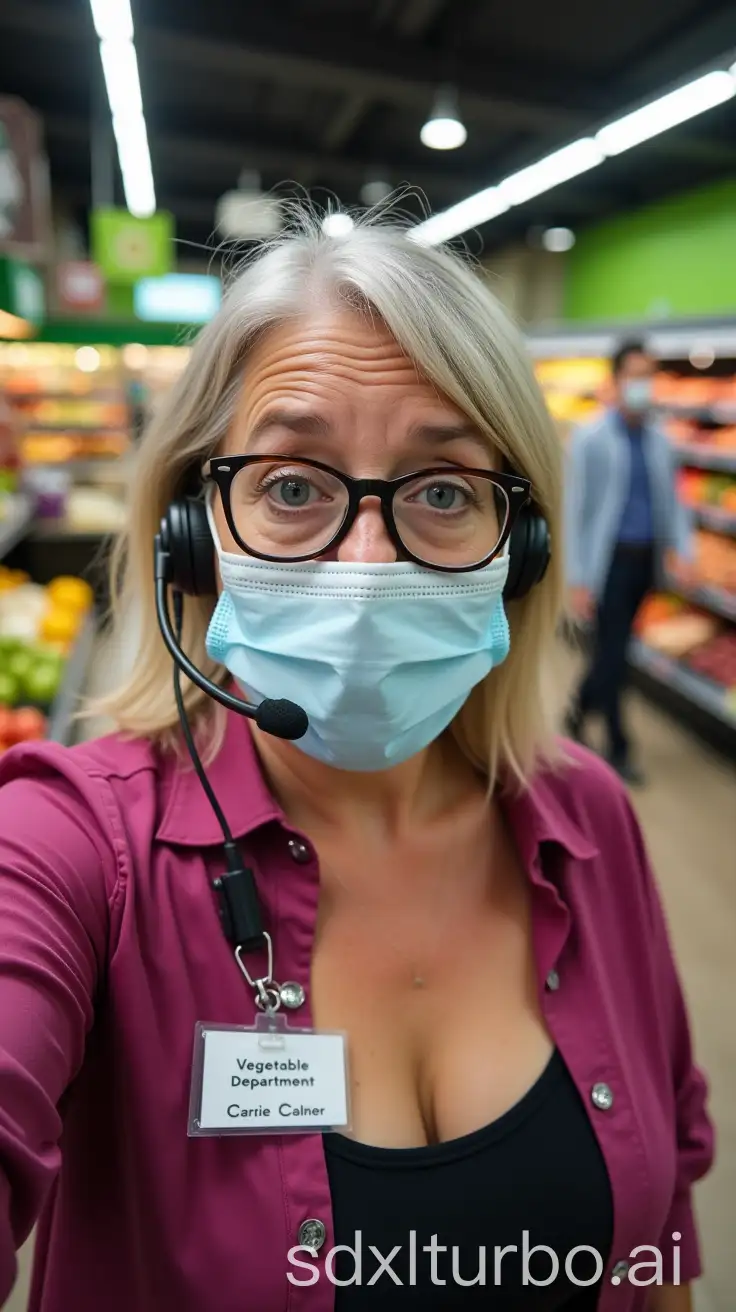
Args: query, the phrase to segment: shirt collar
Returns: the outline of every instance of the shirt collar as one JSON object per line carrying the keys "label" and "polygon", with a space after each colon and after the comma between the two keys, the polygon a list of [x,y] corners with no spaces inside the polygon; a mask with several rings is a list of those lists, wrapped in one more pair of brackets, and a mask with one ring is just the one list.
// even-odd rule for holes
{"label": "shirt collar", "polygon": [[566,742],[563,749],[567,758],[557,770],[550,768],[539,772],[524,790],[506,790],[503,797],[504,810],[512,828],[524,866],[531,873],[536,869],[539,850],[542,844],[551,843],[561,848],[575,860],[589,860],[598,855],[599,849],[589,836],[589,819],[579,813],[574,786],[574,773],[577,768],[584,768],[584,759],[573,745]]}
{"label": "shirt collar", "polygon": [[[558,773],[549,770],[539,773],[525,789],[518,791],[507,790],[503,797],[503,806],[514,833],[520,854],[526,869],[533,872],[541,843],[550,842],[562,847],[573,859],[587,860],[598,854],[598,847],[587,837],[586,828],[574,805],[575,792],[570,787],[571,766]],[[214,760],[206,768],[208,778],[235,838],[241,838],[264,824],[276,822],[288,827],[288,821],[266,783],[246,718],[229,712],[226,717],[224,740]],[[164,805],[157,831],[158,840],[188,846],[213,846],[223,842],[222,832],[195,772],[189,763],[171,755],[164,764]],[[576,749],[567,743],[564,749],[576,768]]]}
{"label": "shirt collar", "polygon": [[[275,821],[287,825],[284,813],[268,788],[260,766],[247,719],[237,713],[227,713],[225,723],[224,740],[216,756],[205,768],[209,782],[224,813],[234,837],[241,838],[261,825]],[[223,842],[222,831],[198,778],[188,759],[169,754],[163,765],[163,806],[156,837],[161,841],[195,847],[217,845]]]}

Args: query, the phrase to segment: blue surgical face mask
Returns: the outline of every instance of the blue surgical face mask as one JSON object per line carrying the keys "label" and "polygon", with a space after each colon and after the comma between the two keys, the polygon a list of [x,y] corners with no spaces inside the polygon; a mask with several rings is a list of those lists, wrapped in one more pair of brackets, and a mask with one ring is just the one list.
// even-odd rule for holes
{"label": "blue surgical face mask", "polygon": [[303,564],[274,564],[222,551],[210,514],[223,588],[206,635],[208,655],[229,670],[247,698],[256,704],[265,697],[290,699],[305,708],[310,728],[297,745],[310,756],[340,769],[375,772],[405,761],[435,740],[449,725],[474,687],[509,655],[509,628],[501,599],[509,568],[506,554],[479,571],[463,574],[441,574],[409,563],[361,564],[316,561]]}
{"label": "blue surgical face mask", "polygon": [[633,413],[642,413],[649,409],[652,403],[653,393],[653,387],[652,380],[648,378],[634,378],[624,382],[622,386],[622,399],[625,409]]}

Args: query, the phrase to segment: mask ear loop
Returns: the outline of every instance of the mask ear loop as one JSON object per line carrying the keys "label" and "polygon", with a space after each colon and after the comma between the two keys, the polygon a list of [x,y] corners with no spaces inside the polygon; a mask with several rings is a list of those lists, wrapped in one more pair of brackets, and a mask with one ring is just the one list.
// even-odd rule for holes
{"label": "mask ear loop", "polygon": [[224,552],[217,527],[213,506],[213,502],[216,492],[213,484],[210,484],[205,488],[204,501],[207,519],[218,558],[223,555],[230,554]]}

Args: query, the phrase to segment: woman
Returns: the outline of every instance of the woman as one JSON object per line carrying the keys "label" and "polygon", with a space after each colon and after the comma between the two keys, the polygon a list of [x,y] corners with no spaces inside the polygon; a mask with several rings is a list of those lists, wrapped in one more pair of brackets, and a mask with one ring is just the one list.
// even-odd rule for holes
{"label": "woman", "polygon": [[[581,749],[555,745],[547,691],[560,595],[560,562],[554,551],[561,499],[559,446],[519,340],[482,282],[449,254],[426,249],[387,227],[360,225],[339,241],[308,229],[283,239],[238,277],[142,445],[126,540],[119,641],[132,605],[144,616],[131,676],[109,703],[120,733],[67,752],[47,744],[10,753],[0,775],[0,861],[3,927],[0,1013],[3,1195],[0,1293],[13,1284],[13,1254],[41,1213],[32,1308],[42,1312],[245,1312],[350,1312],[363,1307],[545,1309],[682,1312],[699,1265],[689,1190],[711,1162],[711,1133],[663,918],[635,817],[615,777]],[[184,651],[245,709],[265,703],[257,724],[187,684],[186,707],[214,802],[183,752],[170,657],[183,612]]]}

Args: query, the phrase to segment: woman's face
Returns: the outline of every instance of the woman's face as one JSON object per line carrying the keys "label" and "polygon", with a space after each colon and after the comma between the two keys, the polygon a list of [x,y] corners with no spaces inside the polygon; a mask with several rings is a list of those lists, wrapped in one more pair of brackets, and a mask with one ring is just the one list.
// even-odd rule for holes
{"label": "woman's face", "polygon": [[[319,460],[355,477],[388,479],[430,466],[446,464],[493,469],[493,450],[470,421],[421,377],[384,326],[350,310],[324,309],[271,330],[259,341],[248,358],[237,413],[219,455],[270,454]],[[386,531],[377,497],[366,498],[349,533],[334,554],[341,562],[395,562],[397,552]],[[218,496],[214,512],[224,550],[239,551],[229,532]]]}

